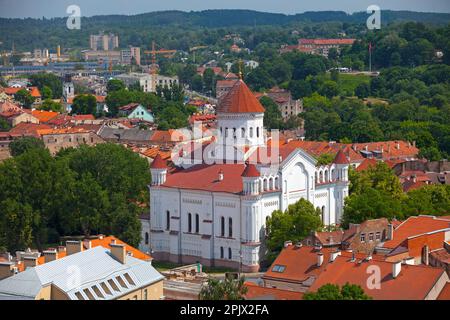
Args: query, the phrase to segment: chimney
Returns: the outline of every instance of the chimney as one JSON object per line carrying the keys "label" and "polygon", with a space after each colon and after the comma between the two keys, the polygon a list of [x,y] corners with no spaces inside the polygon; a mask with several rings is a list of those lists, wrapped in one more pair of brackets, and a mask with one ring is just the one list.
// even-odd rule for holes
{"label": "chimney", "polygon": [[317,255],[317,267],[320,267],[323,263],[323,258],[324,260],[323,253],[319,252]]}
{"label": "chimney", "polygon": [[83,244],[86,249],[87,250],[92,248],[92,245],[91,240],[87,239],[86,238],[83,242]]}
{"label": "chimney", "polygon": [[55,249],[51,249],[53,250],[47,250],[43,251],[43,254],[45,258],[45,263],[47,263],[58,259],[58,251]]}
{"label": "chimney", "polygon": [[98,237],[99,240],[101,240],[105,237],[104,236],[103,234],[99,234]]}
{"label": "chimney", "polygon": [[37,258],[35,257],[24,257],[24,266],[26,270],[29,267],[33,267],[37,266]]}
{"label": "chimney", "polygon": [[394,263],[393,264],[392,271],[392,275],[394,279],[400,274],[401,270],[401,261]]}
{"label": "chimney", "polygon": [[399,150],[400,149],[400,145],[399,142],[396,142],[396,149]]}
{"label": "chimney", "polygon": [[13,266],[14,266],[12,262],[0,262],[0,280],[7,278],[12,275],[13,275]]}
{"label": "chimney", "polygon": [[58,246],[58,253],[66,252],[66,247],[64,246]]}
{"label": "chimney", "polygon": [[77,253],[82,251],[83,247],[82,241],[66,241],[66,245],[67,255],[69,255]]}
{"label": "chimney", "polygon": [[336,252],[331,253],[330,258],[330,262],[334,262],[335,261],[337,257],[341,255],[341,252],[340,251],[336,251]]}
{"label": "chimney", "polygon": [[126,262],[126,254],[125,245],[121,244],[110,244],[111,249],[111,253],[114,258],[123,264],[127,263]]}
{"label": "chimney", "polygon": [[292,245],[292,241],[288,240],[289,241],[285,241],[284,244],[284,248],[288,248],[287,247]]}
{"label": "chimney", "polygon": [[393,224],[388,224],[387,227],[387,239],[385,240],[392,240],[394,235],[393,236],[394,231]]}
{"label": "chimney", "polygon": [[218,174],[218,181],[222,181],[224,178],[224,174],[222,169],[221,169]]}
{"label": "chimney", "polygon": [[109,244],[115,245],[116,243],[116,239],[111,239],[111,243]]}
{"label": "chimney", "polygon": [[301,248],[302,246],[302,244],[299,240],[295,245],[296,248]]}

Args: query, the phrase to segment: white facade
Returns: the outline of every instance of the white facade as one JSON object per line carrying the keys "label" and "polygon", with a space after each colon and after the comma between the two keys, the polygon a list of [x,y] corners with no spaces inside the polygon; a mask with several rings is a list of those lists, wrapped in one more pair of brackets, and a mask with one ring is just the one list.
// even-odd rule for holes
{"label": "white facade", "polygon": [[138,83],[144,92],[156,92],[156,87],[159,86],[164,87],[166,86],[170,88],[174,85],[178,85],[179,82],[178,77],[171,77],[159,75],[155,75],[142,73],[130,73],[126,74],[122,74],[115,77],[124,82],[128,86]]}
{"label": "white facade", "polygon": [[[223,112],[218,114],[219,137],[212,149],[216,152],[215,156],[223,160],[229,157],[216,151],[226,147],[234,148],[245,145],[245,151],[237,158],[238,164],[212,164],[206,167],[211,172],[217,169],[218,175],[206,177],[203,171],[204,165],[192,169],[193,174],[190,179],[212,184],[207,186],[186,187],[187,182],[180,186],[166,182],[170,174],[160,161],[151,169],[152,181],[150,188],[150,224],[147,230],[150,238],[148,249],[155,258],[181,263],[194,263],[198,261],[207,265],[217,265],[237,268],[241,266],[243,271],[257,271],[261,260],[265,254],[264,240],[266,219],[276,210],[284,210],[302,198],[306,199],[322,211],[322,219],[325,226],[341,222],[344,199],[348,194],[348,164],[338,164],[316,167],[316,159],[299,148],[279,156],[269,162],[257,161],[255,167],[248,167],[249,174],[242,174],[251,153],[268,146],[263,129],[263,112],[249,112],[233,113]],[[225,185],[232,182],[235,187],[237,180],[242,184],[241,191],[223,189],[219,192],[210,190],[219,183],[223,181]],[[236,165],[237,170],[223,170]]]}

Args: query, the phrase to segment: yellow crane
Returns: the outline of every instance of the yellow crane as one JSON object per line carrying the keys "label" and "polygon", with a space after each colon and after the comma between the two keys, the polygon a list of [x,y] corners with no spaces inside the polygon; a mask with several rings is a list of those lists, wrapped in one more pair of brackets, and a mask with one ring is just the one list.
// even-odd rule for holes
{"label": "yellow crane", "polygon": [[176,50],[170,50],[164,49],[156,50],[156,45],[155,41],[152,41],[152,50],[147,50],[143,52],[146,54],[151,55],[151,60],[150,73],[153,74],[157,74],[156,57],[158,54],[162,54],[166,57],[170,57],[178,51]]}
{"label": "yellow crane", "polygon": [[196,56],[196,51],[202,49],[208,48],[208,46],[204,45],[200,46],[195,46],[189,49],[190,52],[193,52],[193,61],[195,64]]}

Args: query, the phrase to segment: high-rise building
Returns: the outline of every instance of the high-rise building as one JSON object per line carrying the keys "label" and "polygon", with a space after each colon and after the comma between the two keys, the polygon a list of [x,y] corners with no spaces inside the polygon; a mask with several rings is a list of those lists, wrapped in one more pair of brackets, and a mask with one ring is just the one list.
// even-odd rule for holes
{"label": "high-rise building", "polygon": [[105,51],[112,50],[119,47],[119,40],[117,35],[111,34],[106,35],[106,34],[101,33],[97,35],[90,35],[90,48],[93,50],[103,50]]}
{"label": "high-rise building", "polygon": [[141,61],[140,51],[140,47],[132,47],[130,46],[129,48],[122,50],[121,51],[121,62],[128,65],[132,64],[132,60],[134,59],[135,63],[138,65],[140,65]]}

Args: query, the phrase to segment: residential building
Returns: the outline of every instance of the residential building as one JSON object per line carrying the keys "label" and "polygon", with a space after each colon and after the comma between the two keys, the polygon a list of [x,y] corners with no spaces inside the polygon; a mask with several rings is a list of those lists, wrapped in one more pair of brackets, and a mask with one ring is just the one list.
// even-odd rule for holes
{"label": "residential building", "polygon": [[216,96],[219,100],[227,94],[236,83],[237,80],[218,80],[216,83]]}
{"label": "residential building", "polygon": [[[323,223],[329,226],[340,222],[344,200],[348,194],[348,174],[349,162],[341,149],[331,165],[317,167],[315,158],[301,149],[278,147],[267,142],[263,127],[264,109],[243,81],[238,80],[216,109],[218,134],[208,148],[206,156],[212,163],[203,159],[196,159],[193,163],[188,161],[177,164],[175,168],[168,168],[167,163],[157,156],[151,165],[152,183],[150,190],[150,243],[156,258],[182,263],[200,262],[205,265],[216,265],[237,268],[241,266],[243,270],[254,271],[259,269],[259,262],[264,256],[264,230],[266,218],[275,210],[285,210],[288,206],[303,198],[308,200],[321,210]],[[269,154],[271,159],[263,160]]]}
{"label": "residential building", "polygon": [[63,149],[72,147],[75,148],[81,145],[86,145],[93,146],[101,143],[105,143],[105,141],[93,131],[82,128],[72,127],[67,128],[55,129],[51,129],[37,130],[46,147],[53,155]]}
{"label": "residential building", "polygon": [[107,50],[112,50],[119,47],[119,39],[117,35],[111,34],[105,34],[101,33],[97,35],[90,35],[90,48],[95,51],[100,50],[109,51]]}
{"label": "residential building", "polygon": [[322,55],[328,57],[329,50],[332,48],[336,48],[339,51],[342,46],[351,46],[357,39],[305,39],[301,38],[303,39],[298,39],[298,45],[288,46],[289,45],[282,46],[281,51],[282,53],[296,50],[302,52],[312,54]]}
{"label": "residential building", "polygon": [[136,103],[130,103],[130,104],[123,106],[119,108],[119,115],[124,116],[130,119],[140,119],[149,122],[153,123],[154,121],[154,117],[152,113],[140,104]]}
{"label": "residential building", "polygon": [[85,61],[96,61],[100,64],[104,64],[103,65],[106,69],[110,64],[114,65],[121,64],[122,60],[122,58],[121,51],[93,50],[87,50],[82,52]]}
{"label": "residential building", "polygon": [[[153,268],[150,262],[144,261],[128,255],[124,244],[111,244],[109,249],[100,246],[70,254],[63,258],[53,260],[42,265],[29,266],[24,271],[0,281],[0,299],[5,300],[15,299],[26,300],[158,300],[163,298],[163,276]],[[75,273],[79,278],[71,280]],[[28,260],[37,261],[33,257]]]}
{"label": "residential building", "polygon": [[131,65],[134,60],[134,64],[141,65],[141,56],[140,47],[133,47],[131,46],[126,49],[121,50],[121,60],[122,64]]}
{"label": "residential building", "polygon": [[291,94],[288,90],[282,89],[278,87],[274,87],[268,91],[265,95],[272,99],[277,105],[284,120],[288,120],[291,117],[296,116],[303,111],[303,107],[301,99],[294,100]]}
{"label": "residential building", "polygon": [[178,77],[172,77],[164,76],[156,74],[136,73],[130,73],[126,74],[121,74],[115,77],[124,82],[126,86],[135,85],[137,82],[144,92],[156,92],[156,87],[159,86],[164,87],[166,86],[170,88],[174,85],[178,85],[179,83]]}
{"label": "residential building", "polygon": [[[408,265],[401,262],[389,262],[368,258],[364,259],[352,258],[339,254],[335,260],[324,268],[316,280],[309,289],[310,292],[314,292],[324,285],[331,284],[342,286],[347,283],[358,285],[363,289],[366,294],[376,300],[436,300],[446,285],[450,281],[448,275],[443,269],[426,266]],[[375,277],[381,282],[377,285]],[[369,276],[373,277],[374,281],[370,281]]]}

